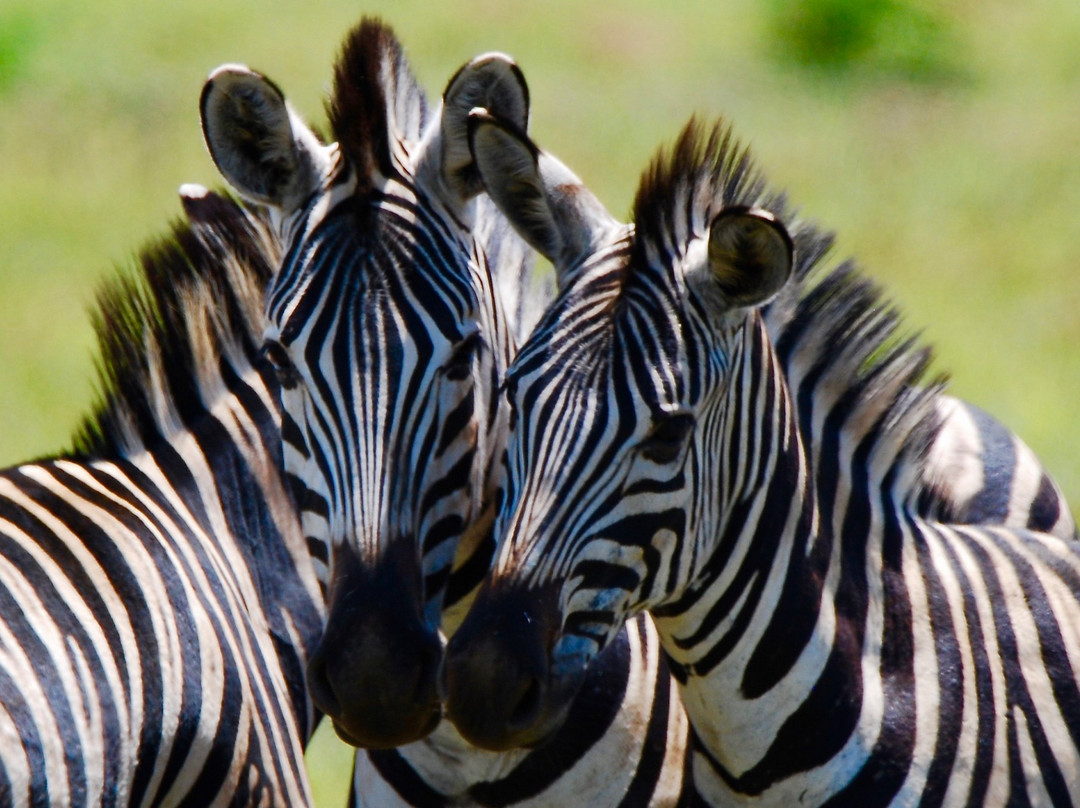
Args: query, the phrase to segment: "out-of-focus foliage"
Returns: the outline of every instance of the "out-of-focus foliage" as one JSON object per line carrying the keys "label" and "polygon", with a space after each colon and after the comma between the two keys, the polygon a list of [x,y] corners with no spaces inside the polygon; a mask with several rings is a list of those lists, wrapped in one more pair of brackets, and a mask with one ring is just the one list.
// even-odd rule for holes
{"label": "out-of-focus foliage", "polygon": [[39,40],[38,20],[28,12],[20,9],[15,11],[0,9],[0,93],[16,81],[26,58]]}
{"label": "out-of-focus foliage", "polygon": [[769,28],[774,39],[777,57],[801,67],[820,71],[830,77],[853,75],[900,79],[924,83],[959,79],[963,72],[962,61],[957,54],[959,38],[952,22],[937,8],[915,0],[771,0]]}

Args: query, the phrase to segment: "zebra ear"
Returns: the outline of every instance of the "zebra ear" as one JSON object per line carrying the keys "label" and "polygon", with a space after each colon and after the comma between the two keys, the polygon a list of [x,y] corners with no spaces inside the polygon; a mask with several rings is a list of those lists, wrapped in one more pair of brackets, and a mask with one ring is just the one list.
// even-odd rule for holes
{"label": "zebra ear", "polygon": [[253,201],[291,211],[319,186],[327,163],[326,150],[311,131],[289,107],[280,89],[266,78],[243,65],[226,64],[213,71],[204,86],[200,100],[200,108],[204,138],[212,158],[225,179],[243,196]]}
{"label": "zebra ear", "polygon": [[523,131],[527,130],[529,114],[529,92],[523,73],[509,56],[499,53],[488,53],[475,58],[460,68],[450,80],[443,95],[443,106],[441,122],[441,170],[450,185],[466,200],[483,190],[470,152],[468,132],[468,115],[475,108],[485,108],[498,117],[511,122]]}
{"label": "zebra ear", "polygon": [[598,242],[618,224],[600,202],[564,164],[538,148],[519,127],[482,109],[476,109],[469,114],[469,147],[485,190],[521,236],[554,265],[560,285],[564,285],[580,257],[592,252]]}
{"label": "zebra ear", "polygon": [[735,207],[724,210],[714,218],[710,226],[708,245],[708,259],[711,281],[715,283],[728,306],[747,307],[764,304],[779,292],[787,282],[793,272],[793,243],[784,225],[768,211],[754,208]]}

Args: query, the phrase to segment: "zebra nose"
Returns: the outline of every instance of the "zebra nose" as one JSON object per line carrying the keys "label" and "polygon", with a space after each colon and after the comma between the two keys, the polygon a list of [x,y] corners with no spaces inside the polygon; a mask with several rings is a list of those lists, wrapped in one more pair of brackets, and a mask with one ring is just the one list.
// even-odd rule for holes
{"label": "zebra nose", "polygon": [[442,715],[437,689],[437,673],[442,654],[441,641],[436,631],[425,624],[420,615],[418,590],[410,593],[399,577],[381,569],[365,570],[356,565],[342,569],[336,557],[330,611],[321,642],[307,663],[308,689],[315,705],[331,719],[340,738],[355,746],[367,748],[390,748],[421,739],[434,729]]}
{"label": "zebra nose", "polygon": [[553,698],[549,656],[558,621],[553,599],[536,593],[493,594],[487,588],[480,593],[465,620],[448,643],[440,679],[446,715],[466,740],[479,747],[496,751],[541,744],[557,730],[569,706],[569,699]]}
{"label": "zebra nose", "polygon": [[437,690],[437,672],[441,654],[438,638],[434,633],[421,633],[396,621],[373,616],[361,626],[351,626],[348,632],[330,631],[308,664],[308,687],[314,704],[331,719],[339,736],[350,745],[366,748],[391,748],[419,740],[431,732],[439,721],[441,713]]}

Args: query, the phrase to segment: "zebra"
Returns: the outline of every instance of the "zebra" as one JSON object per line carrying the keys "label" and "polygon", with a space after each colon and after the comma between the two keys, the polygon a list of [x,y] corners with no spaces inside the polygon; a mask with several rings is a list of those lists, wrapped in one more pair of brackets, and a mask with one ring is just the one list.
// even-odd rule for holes
{"label": "zebra", "polygon": [[[984,477],[996,501],[979,502],[977,485],[950,490],[941,475],[952,460],[934,445],[957,412],[928,370],[929,351],[899,334],[899,316],[849,263],[815,273],[828,241],[805,222],[786,227],[787,200],[771,191],[723,121],[710,128],[693,120],[644,174],[635,199],[633,226],[616,221],[565,166],[536,147],[515,125],[479,111],[470,118],[470,146],[487,190],[523,234],[558,268],[560,293],[513,361],[503,384],[517,417],[508,440],[506,491],[494,525],[500,544],[491,572],[446,650],[442,682],[446,713],[467,740],[485,747],[539,741],[554,730],[588,665],[630,615],[646,611],[653,617],[692,723],[692,784],[704,803],[728,805],[929,805],[1080,804],[1080,544],[1055,488],[1021,485],[1010,512],[1012,479],[1030,479],[1030,470]],[[785,324],[778,334],[769,332],[770,305]],[[979,452],[954,432],[955,446]]]}
{"label": "zebra", "polygon": [[325,608],[289,486],[279,467],[281,422],[274,373],[260,359],[263,288],[277,259],[277,243],[264,216],[191,186],[183,199],[189,220],[142,253],[139,272],[105,286],[94,318],[100,346],[98,402],[79,428],[69,451],[0,472],[0,805],[310,805],[303,750],[317,717],[303,684],[303,670],[321,635]]}
{"label": "zebra", "polygon": [[308,686],[316,705],[330,717],[339,736],[358,747],[352,799],[366,804],[553,805],[584,799],[597,804],[675,804],[683,786],[689,726],[651,624],[644,620],[621,633],[590,675],[563,734],[548,749],[479,750],[465,743],[442,717],[436,685],[443,640],[486,572],[495,548],[491,533],[507,414],[500,392],[501,373],[550,294],[532,275],[531,255],[481,191],[467,143],[467,116],[477,106],[527,126],[529,96],[522,72],[507,56],[488,53],[469,62],[448,81],[440,107],[430,112],[397,39],[385,24],[365,19],[345,40],[328,109],[335,142],[325,146],[290,108],[278,86],[243,65],[226,65],[212,73],[202,93],[203,132],[212,157],[228,183],[246,199],[267,206],[284,248],[267,292],[265,350],[282,386],[284,466],[307,492],[301,514],[306,535],[327,537],[328,621],[323,639],[308,663]]}

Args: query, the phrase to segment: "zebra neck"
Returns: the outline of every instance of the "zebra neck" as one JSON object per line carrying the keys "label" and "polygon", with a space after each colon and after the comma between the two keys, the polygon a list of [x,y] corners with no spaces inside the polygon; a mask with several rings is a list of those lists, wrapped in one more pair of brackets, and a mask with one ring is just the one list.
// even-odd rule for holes
{"label": "zebra neck", "polygon": [[[275,656],[283,670],[301,672],[320,638],[325,607],[295,507],[280,466],[280,415],[276,399],[254,368],[231,376],[214,397],[208,396],[205,411],[190,419],[190,427],[174,419],[172,429],[164,432],[164,440],[124,459],[150,480],[172,508],[182,515],[197,553],[223,566],[222,576],[234,581],[242,601],[253,618],[266,626],[275,647],[264,652]],[[305,741],[314,726],[314,716],[301,677],[288,684],[298,729]]]}
{"label": "zebra neck", "polygon": [[800,433],[795,404],[784,373],[761,321],[752,317],[731,353],[730,381],[715,411],[719,427],[699,431],[718,436],[718,446],[699,449],[701,486],[719,486],[717,496],[696,498],[713,512],[691,513],[687,538],[696,544],[697,573],[679,598],[652,611],[698,742],[721,776],[738,784],[741,776],[768,780],[774,745],[796,708],[805,701],[820,679],[830,655],[835,618],[829,593],[833,583],[828,536],[821,534],[810,453]]}

